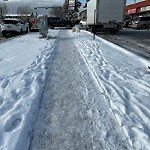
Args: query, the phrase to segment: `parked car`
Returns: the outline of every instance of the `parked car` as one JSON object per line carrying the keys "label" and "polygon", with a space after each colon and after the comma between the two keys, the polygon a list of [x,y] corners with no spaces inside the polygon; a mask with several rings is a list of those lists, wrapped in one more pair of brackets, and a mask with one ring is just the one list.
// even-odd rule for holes
{"label": "parked car", "polygon": [[136,20],[134,19],[136,18],[131,18],[126,20],[125,19],[123,27],[126,28],[130,28],[132,24],[132,21]]}
{"label": "parked car", "polygon": [[48,17],[48,26],[52,29],[54,29],[54,27],[64,27],[68,29],[72,27],[73,27],[73,23],[69,20],[64,19],[60,17]]}
{"label": "parked car", "polygon": [[142,16],[140,17],[138,17],[134,19],[136,20],[132,21],[132,25],[131,26],[132,28],[141,29],[150,29],[150,16],[145,16],[147,17]]}
{"label": "parked car", "polygon": [[24,22],[20,19],[14,18],[7,18],[3,20],[3,22],[1,26],[2,35],[5,37],[11,34],[16,35],[17,33],[17,35],[25,33],[29,32],[28,31],[28,24]]}

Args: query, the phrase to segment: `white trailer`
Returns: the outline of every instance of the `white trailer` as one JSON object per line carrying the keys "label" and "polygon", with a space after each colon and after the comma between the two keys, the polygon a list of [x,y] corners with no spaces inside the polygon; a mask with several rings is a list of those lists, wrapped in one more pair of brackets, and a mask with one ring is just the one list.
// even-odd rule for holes
{"label": "white trailer", "polygon": [[124,18],[124,14],[125,10],[126,0],[90,0],[87,4],[87,26],[92,29],[92,32],[96,32],[98,30],[103,30],[110,31],[112,33],[116,33],[121,28]]}

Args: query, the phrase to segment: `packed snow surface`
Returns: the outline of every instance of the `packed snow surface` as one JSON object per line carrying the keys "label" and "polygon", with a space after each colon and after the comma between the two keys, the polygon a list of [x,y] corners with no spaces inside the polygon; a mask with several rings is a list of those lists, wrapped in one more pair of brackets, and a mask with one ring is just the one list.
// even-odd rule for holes
{"label": "packed snow surface", "polygon": [[[96,36],[95,41],[91,33],[85,31],[77,32],[73,32],[70,30],[57,30],[49,30],[49,39],[40,39],[38,33],[31,33],[0,43],[0,104],[0,150],[27,150],[31,139],[32,134],[41,104],[45,90],[51,90],[51,88],[44,88],[48,85],[47,81],[51,82],[50,85],[54,84],[57,88],[56,80],[47,80],[50,73],[53,79],[56,72],[61,78],[61,75],[66,68],[60,68],[57,73],[57,70],[51,68],[60,65],[59,58],[63,60],[70,59],[69,61],[66,60],[66,66],[76,71],[80,70],[80,66],[74,67],[73,61],[77,63],[84,64],[84,68],[81,64],[81,71],[78,76],[83,76],[85,81],[82,87],[82,81],[79,83],[74,82],[74,86],[79,86],[78,90],[74,92],[76,97],[82,91],[86,91],[84,95],[79,95],[85,99],[88,94],[92,101],[85,104],[88,106],[87,118],[96,120],[92,128],[99,129],[108,129],[109,131],[105,136],[103,131],[101,136],[95,132],[91,133],[88,127],[87,130],[87,134],[91,137],[95,137],[96,142],[107,144],[107,149],[111,149],[113,143],[113,139],[108,137],[115,135],[114,131],[117,131],[116,135],[122,134],[122,139],[129,145],[128,149],[141,150],[150,150],[150,76],[150,71],[146,68],[150,65],[149,61],[133,54],[132,53],[101,38]],[[77,77],[72,77],[74,73],[70,73],[70,77],[66,81],[62,80],[63,85],[68,84],[69,80],[73,80],[79,82]],[[109,114],[109,118],[98,115],[103,114],[100,110],[103,110]],[[84,111],[79,102],[79,106],[73,108],[74,114],[79,108]],[[114,123],[115,121],[116,127],[110,127],[112,123],[108,123],[111,117]],[[60,88],[60,93],[52,93],[50,94],[66,94],[61,92],[65,91]],[[104,122],[107,126],[105,128],[99,124]],[[63,34],[67,35],[68,43],[63,35]],[[64,52],[60,56],[58,49]],[[98,149],[99,145],[96,146],[91,149]],[[69,53],[69,46],[73,49]],[[94,86],[88,87],[91,82]],[[70,89],[76,90],[77,88],[70,87]],[[82,113],[80,113],[80,118],[82,119]],[[69,45],[64,46],[64,42]],[[68,58],[64,56],[68,54]],[[72,56],[76,54],[76,58]],[[55,111],[59,109],[59,105]],[[118,132],[115,128],[119,128]],[[57,116],[57,119],[62,119]],[[55,116],[60,114],[53,114]],[[72,121],[72,123],[78,123],[73,121]],[[72,62],[70,58],[73,58]],[[53,69],[55,73],[52,73]],[[69,117],[73,117],[71,114]],[[105,108],[109,110],[104,110]],[[111,129],[113,129],[111,134]],[[74,99],[77,97],[71,98]]]}

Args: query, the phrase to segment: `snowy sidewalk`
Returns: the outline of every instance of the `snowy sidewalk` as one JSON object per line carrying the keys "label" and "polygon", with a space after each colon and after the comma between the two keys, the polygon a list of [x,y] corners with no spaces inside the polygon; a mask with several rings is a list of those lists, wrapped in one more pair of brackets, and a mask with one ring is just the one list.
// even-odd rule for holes
{"label": "snowy sidewalk", "polygon": [[37,125],[36,126],[32,143],[30,146],[30,150],[95,150],[105,150],[109,149],[114,150],[127,150],[128,143],[125,139],[120,128],[116,122],[115,119],[107,105],[103,97],[103,93],[100,92],[93,78],[87,65],[84,61],[77,48],[74,44],[67,31],[65,30],[61,30],[59,36],[58,42],[55,51],[55,55],[52,66],[47,83],[46,89],[44,94],[43,103],[41,107]]}
{"label": "snowy sidewalk", "polygon": [[[39,33],[34,32],[5,41],[0,43],[0,134],[0,150],[27,150],[32,136],[32,132],[35,126],[35,120],[38,114],[39,114],[39,119],[35,132],[35,136],[30,149],[38,148],[44,150],[49,148],[58,150],[91,149],[107,149],[114,150],[118,149],[143,150],[150,150],[150,83],[150,71],[147,66],[150,66],[150,61],[142,58],[122,48],[99,37],[93,40],[93,34],[87,31],[73,32],[70,30],[52,30],[50,29],[48,33],[49,39],[43,39],[39,38]],[[43,98],[42,103],[41,105],[41,98]],[[39,113],[39,106],[41,108]]]}

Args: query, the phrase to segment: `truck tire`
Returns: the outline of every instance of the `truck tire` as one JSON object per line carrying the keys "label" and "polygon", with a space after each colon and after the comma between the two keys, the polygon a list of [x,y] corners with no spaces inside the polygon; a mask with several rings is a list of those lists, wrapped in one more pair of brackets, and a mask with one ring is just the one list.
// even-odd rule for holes
{"label": "truck tire", "polygon": [[7,37],[7,34],[3,33],[2,32],[3,37]]}
{"label": "truck tire", "polygon": [[10,38],[10,35],[12,34],[8,33],[10,34],[2,33],[3,37],[8,38]]}

